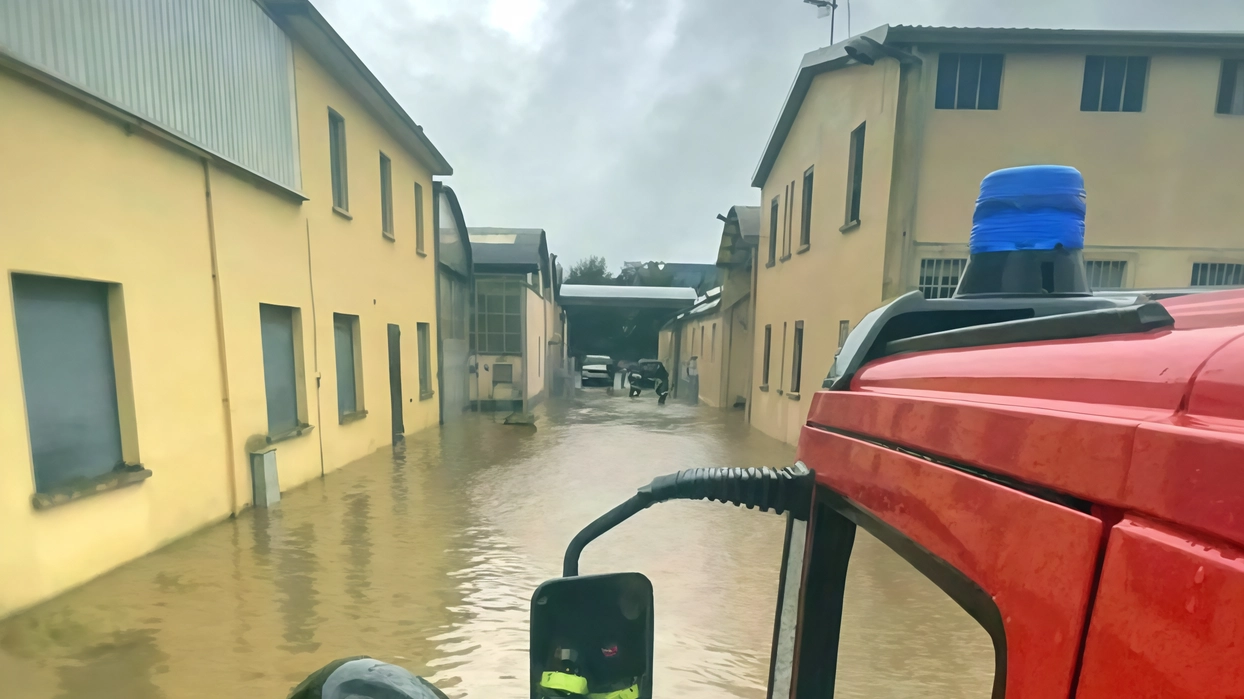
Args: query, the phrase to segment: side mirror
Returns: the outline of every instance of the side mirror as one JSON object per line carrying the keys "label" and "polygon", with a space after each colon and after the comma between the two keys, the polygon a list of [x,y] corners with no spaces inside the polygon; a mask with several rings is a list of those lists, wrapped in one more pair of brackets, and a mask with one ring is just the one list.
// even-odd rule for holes
{"label": "side mirror", "polygon": [[651,582],[641,573],[618,573],[605,575],[560,578],[547,581],[538,587],[532,599],[530,650],[530,682],[532,699],[550,699],[556,697],[607,697],[611,699],[650,699],[652,694],[653,636],[653,594]]}

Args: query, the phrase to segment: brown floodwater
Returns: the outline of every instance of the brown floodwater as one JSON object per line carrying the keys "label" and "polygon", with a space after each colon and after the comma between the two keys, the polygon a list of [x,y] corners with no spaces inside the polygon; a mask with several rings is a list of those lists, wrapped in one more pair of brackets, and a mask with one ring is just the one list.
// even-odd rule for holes
{"label": "brown floodwater", "polygon": [[[113,697],[130,699],[247,697],[280,699],[311,671],[338,657],[365,654],[401,665],[433,681],[451,697],[524,698],[529,597],[539,582],[559,574],[564,546],[578,529],[659,474],[690,467],[789,465],[794,449],[747,428],[740,413],[608,396],[595,390],[578,399],[541,406],[536,428],[499,425],[490,414],[469,415],[454,425],[426,431],[292,491],[272,510],[253,510],[190,536],[0,624],[0,680],[7,698]],[[653,579],[656,607],[656,697],[763,697],[767,680],[784,522],[776,516],[703,502],[673,502],[645,511],[587,548],[581,565],[584,573],[637,569]],[[989,638],[957,606],[889,550],[861,532],[850,564],[839,671],[839,697],[987,697],[994,667]]]}

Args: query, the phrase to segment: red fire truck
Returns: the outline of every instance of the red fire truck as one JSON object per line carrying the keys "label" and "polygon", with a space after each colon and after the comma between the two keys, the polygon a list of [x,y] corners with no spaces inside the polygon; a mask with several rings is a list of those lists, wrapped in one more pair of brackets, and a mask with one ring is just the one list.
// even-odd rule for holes
{"label": "red fire truck", "polygon": [[[852,333],[822,391],[815,396],[799,445],[797,466],[786,470],[697,470],[662,478],[579,534],[567,553],[565,575],[576,576],[578,553],[594,537],[653,502],[674,498],[707,498],[787,512],[788,526],[776,619],[769,697],[833,697],[846,568],[857,527],[891,547],[962,606],[992,637],[996,661],[993,697],[1162,697],[1195,699],[1244,696],[1244,294],[1243,289],[1157,299],[1140,294],[1055,299],[993,298],[926,300],[916,292],[875,311]],[[548,668],[559,618],[600,619],[629,575],[566,577],[548,582],[535,594],[532,621],[532,696]],[[637,678],[635,696],[650,696],[651,642],[645,676]]]}

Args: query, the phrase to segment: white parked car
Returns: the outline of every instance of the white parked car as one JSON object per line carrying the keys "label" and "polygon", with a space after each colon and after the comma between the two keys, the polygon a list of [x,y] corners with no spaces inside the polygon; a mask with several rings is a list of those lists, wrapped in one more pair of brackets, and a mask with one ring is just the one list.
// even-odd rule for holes
{"label": "white parked car", "polygon": [[585,355],[582,367],[582,381],[583,385],[587,385],[592,382],[596,382],[608,384],[612,383],[611,369],[613,362],[610,356],[600,355]]}

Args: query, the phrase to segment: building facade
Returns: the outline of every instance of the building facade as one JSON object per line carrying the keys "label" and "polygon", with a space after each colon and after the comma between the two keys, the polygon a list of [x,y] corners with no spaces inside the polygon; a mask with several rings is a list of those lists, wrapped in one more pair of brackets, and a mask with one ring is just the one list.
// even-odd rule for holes
{"label": "building facade", "polygon": [[470,383],[470,399],[478,408],[488,410],[528,410],[547,398],[553,375],[562,365],[561,339],[564,335],[564,320],[555,300],[555,281],[545,231],[537,229],[468,228],[472,250],[474,275],[474,312],[470,329],[473,379]]}
{"label": "building facade", "polygon": [[758,252],[751,422],[767,434],[794,443],[808,412],[807,394],[818,389],[847,333],[871,308],[915,288],[934,298],[951,295],[965,266],[973,208],[981,178],[999,168],[1044,163],[1071,165],[1083,171],[1089,192],[1085,256],[1094,288],[1149,288],[1244,284],[1244,241],[1239,234],[1239,208],[1231,174],[1244,151],[1244,35],[1093,31],[957,29],[884,26],[805,56],[752,182],[761,192],[761,238]]}
{"label": "building facade", "polygon": [[172,0],[117,0],[81,21],[66,3],[9,2],[0,7],[0,141],[6,165],[0,172],[0,208],[5,209],[4,283],[0,285],[0,523],[8,543],[0,549],[0,616],[45,599],[252,504],[251,455],[274,457],[280,490],[287,490],[391,443],[395,433],[437,424],[435,263],[431,241],[433,176],[452,172],[426,136],[306,0],[214,0],[191,7]]}

